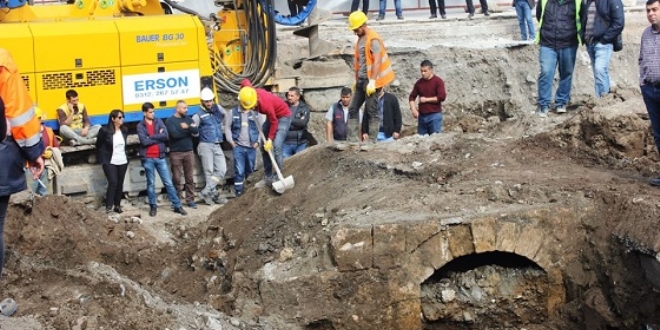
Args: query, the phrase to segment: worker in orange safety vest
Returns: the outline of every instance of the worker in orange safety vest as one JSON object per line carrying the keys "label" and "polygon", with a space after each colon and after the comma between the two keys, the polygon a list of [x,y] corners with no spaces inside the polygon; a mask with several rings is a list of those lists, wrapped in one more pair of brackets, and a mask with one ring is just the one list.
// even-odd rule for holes
{"label": "worker in orange safety vest", "polygon": [[35,116],[34,107],[27,88],[19,72],[16,64],[7,50],[0,47],[0,111],[1,115],[0,122],[4,123],[4,129],[0,127],[0,166],[0,217],[0,277],[4,263],[4,227],[10,195],[27,189],[26,178],[24,174],[24,165],[27,161],[34,180],[39,178],[44,168],[44,161],[41,156],[45,149],[42,141],[40,120]]}

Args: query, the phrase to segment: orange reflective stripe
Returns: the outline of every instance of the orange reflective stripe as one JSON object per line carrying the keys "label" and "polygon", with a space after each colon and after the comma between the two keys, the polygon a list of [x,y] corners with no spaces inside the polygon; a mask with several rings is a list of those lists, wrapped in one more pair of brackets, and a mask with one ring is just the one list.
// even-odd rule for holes
{"label": "orange reflective stripe", "polygon": [[54,142],[55,136],[54,138],[54,133],[51,128],[47,127],[43,127],[45,128],[48,144],[47,146],[53,147],[54,146]]}
{"label": "orange reflective stripe", "polygon": [[35,117],[32,100],[15,63],[7,50],[0,48],[0,96],[3,100],[5,105],[5,114],[11,126],[11,134],[16,142],[22,147],[29,147],[38,144],[41,139],[41,125],[39,119]]}

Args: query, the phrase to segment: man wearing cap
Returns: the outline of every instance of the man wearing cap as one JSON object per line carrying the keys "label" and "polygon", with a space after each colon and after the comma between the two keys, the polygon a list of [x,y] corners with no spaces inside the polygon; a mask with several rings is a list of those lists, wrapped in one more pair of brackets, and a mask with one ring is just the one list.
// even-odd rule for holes
{"label": "man wearing cap", "polygon": [[282,171],[283,154],[283,145],[288,131],[291,124],[291,118],[292,114],[286,102],[275,95],[261,88],[254,88],[248,79],[244,79],[241,84],[241,88],[238,95],[239,101],[242,107],[247,110],[256,110],[260,113],[266,115],[266,120],[263,125],[263,129],[266,139],[263,146],[264,152],[262,153],[264,165],[265,179],[265,185],[270,186],[275,180],[272,169],[273,165],[267,153],[272,150],[277,165]]}
{"label": "man wearing cap", "polygon": [[[359,131],[360,131],[359,110],[366,101],[365,114],[372,118],[379,118],[378,109],[378,100],[377,96],[383,87],[393,82],[395,78],[394,72],[381,37],[367,26],[367,17],[364,13],[357,11],[349,15],[349,27],[358,37],[355,49],[355,92],[349,107],[348,136],[349,141],[356,139],[360,140]],[[364,133],[371,137],[372,142],[375,142],[379,131],[379,120],[372,120],[369,124],[369,131]]]}
{"label": "man wearing cap", "polygon": [[200,193],[200,195],[208,205],[219,204],[225,204],[228,200],[217,196],[216,186],[223,179],[227,169],[224,154],[221,145],[223,141],[223,121],[226,115],[225,110],[220,106],[214,102],[215,96],[213,92],[210,88],[206,87],[202,89],[200,96],[201,105],[198,111],[192,117],[194,126],[198,127],[198,134],[192,134],[199,137],[199,144],[197,150],[201,161],[205,179],[205,186]]}

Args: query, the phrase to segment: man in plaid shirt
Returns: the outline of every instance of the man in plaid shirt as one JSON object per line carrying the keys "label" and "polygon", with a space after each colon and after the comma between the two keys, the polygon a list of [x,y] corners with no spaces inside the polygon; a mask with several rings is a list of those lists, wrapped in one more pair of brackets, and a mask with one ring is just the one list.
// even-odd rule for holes
{"label": "man in plaid shirt", "polygon": [[[655,143],[657,148],[660,150],[660,0],[647,0],[646,7],[647,18],[651,25],[645,29],[642,35],[639,59],[640,85],[643,98],[648,112]],[[650,180],[650,184],[656,186],[660,186],[660,178]]]}

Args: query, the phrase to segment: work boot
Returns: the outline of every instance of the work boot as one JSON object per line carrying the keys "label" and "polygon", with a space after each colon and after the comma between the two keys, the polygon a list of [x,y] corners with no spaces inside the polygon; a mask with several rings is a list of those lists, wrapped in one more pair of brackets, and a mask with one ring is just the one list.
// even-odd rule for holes
{"label": "work boot", "polygon": [[156,216],[157,214],[157,207],[156,205],[152,205],[151,204],[150,209],[149,215],[152,217]]}
{"label": "work boot", "polygon": [[353,118],[348,120],[347,125],[347,142],[353,142],[358,141],[358,142],[362,139],[358,136],[360,123],[358,118]]}
{"label": "work boot", "polygon": [[384,15],[379,15],[376,20],[379,21],[384,20],[385,16],[384,18]]}
{"label": "work boot", "polygon": [[228,202],[226,198],[222,197],[213,197],[213,202],[216,204],[226,204]]}
{"label": "work boot", "polygon": [[184,215],[187,215],[187,212],[183,209],[184,208],[180,206],[175,208],[174,208],[173,212],[176,213],[186,216]]}
{"label": "work boot", "polygon": [[210,191],[204,191],[204,190],[200,192],[200,195],[204,201],[207,205],[214,205],[213,198],[213,197]]}
{"label": "work boot", "polygon": [[377,141],[378,134],[380,129],[380,124],[379,120],[374,120],[369,123],[369,130],[368,135],[369,133],[369,139],[371,143],[375,144]]}

